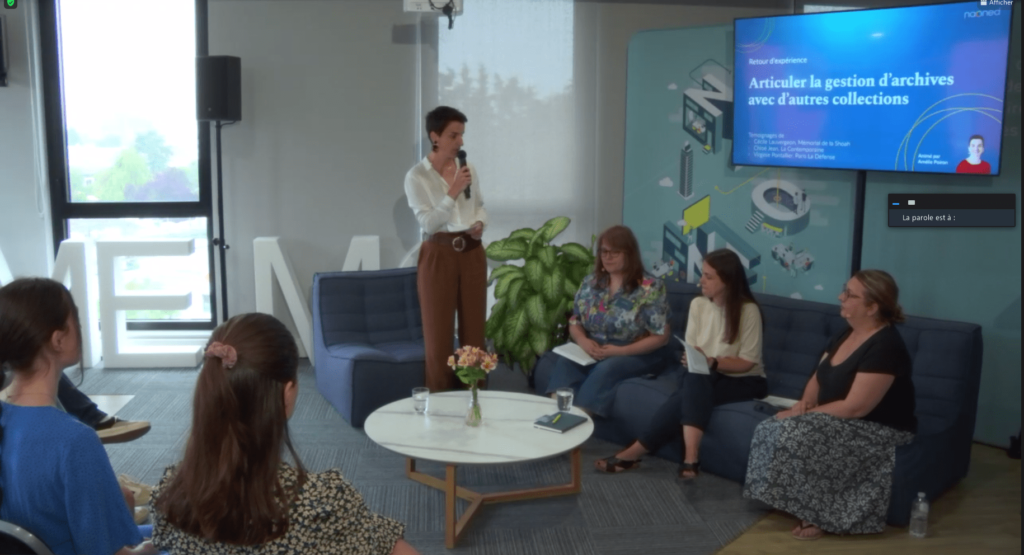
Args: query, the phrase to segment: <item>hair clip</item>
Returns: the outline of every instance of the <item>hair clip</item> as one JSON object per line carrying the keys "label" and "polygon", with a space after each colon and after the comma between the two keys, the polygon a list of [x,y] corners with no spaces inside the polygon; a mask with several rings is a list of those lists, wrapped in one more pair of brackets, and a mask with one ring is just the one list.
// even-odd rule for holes
{"label": "hair clip", "polygon": [[207,348],[204,356],[207,358],[219,358],[224,368],[229,369],[233,367],[237,361],[237,351],[232,346],[218,342],[212,342]]}

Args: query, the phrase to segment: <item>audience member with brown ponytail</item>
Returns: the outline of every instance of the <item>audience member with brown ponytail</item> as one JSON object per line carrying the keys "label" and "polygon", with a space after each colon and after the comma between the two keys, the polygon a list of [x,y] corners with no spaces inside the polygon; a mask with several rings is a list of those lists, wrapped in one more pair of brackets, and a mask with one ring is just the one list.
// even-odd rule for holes
{"label": "audience member with brown ponytail", "polygon": [[[347,554],[414,555],[418,553],[402,539],[404,526],[396,521],[370,512],[359,493],[335,470],[312,474],[305,470],[289,438],[287,422],[295,408],[298,392],[298,350],[290,331],[273,316],[252,313],[233,317],[213,331],[195,388],[192,429],[182,462],[168,469],[153,494],[154,544],[176,555],[259,554]],[[281,456],[286,448],[295,464],[289,466]]]}
{"label": "audience member with brown ponytail", "polygon": [[40,278],[17,279],[0,289],[0,367],[14,374],[6,399],[0,403],[0,518],[27,529],[38,537],[57,555],[108,555],[155,554],[156,550],[139,533],[96,431],[57,407],[58,385],[64,369],[79,362],[81,355],[81,337],[77,309],[68,290],[56,281]]}

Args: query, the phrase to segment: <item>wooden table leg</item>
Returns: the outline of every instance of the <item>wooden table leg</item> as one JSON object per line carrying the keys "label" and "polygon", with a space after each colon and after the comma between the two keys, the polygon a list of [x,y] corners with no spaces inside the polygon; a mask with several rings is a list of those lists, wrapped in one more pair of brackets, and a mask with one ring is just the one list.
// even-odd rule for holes
{"label": "wooden table leg", "polygon": [[[571,478],[569,483],[559,485],[496,493],[482,494],[457,485],[457,465],[451,464],[446,465],[444,481],[416,470],[416,461],[411,458],[406,458],[406,473],[409,478],[444,492],[445,496],[445,546],[451,550],[466,530],[470,521],[485,504],[536,499],[577,493],[581,492],[581,448],[577,447],[570,454]],[[457,515],[457,502],[460,498],[470,502],[469,506],[459,519]]]}
{"label": "wooden table leg", "polygon": [[571,485],[573,493],[579,493],[581,490],[581,448],[578,447],[571,452]]}
{"label": "wooden table leg", "polygon": [[447,548],[451,549],[455,547],[456,538],[456,525],[457,521],[456,516],[456,465],[446,465],[445,493],[445,543]]}

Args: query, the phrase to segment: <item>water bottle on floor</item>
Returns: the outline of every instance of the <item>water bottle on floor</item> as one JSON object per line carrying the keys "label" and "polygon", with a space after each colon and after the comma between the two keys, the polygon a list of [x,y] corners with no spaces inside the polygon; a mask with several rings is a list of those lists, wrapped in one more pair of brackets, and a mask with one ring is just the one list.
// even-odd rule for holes
{"label": "water bottle on floor", "polygon": [[910,535],[916,538],[922,538],[926,537],[928,524],[929,504],[924,492],[919,492],[917,497],[912,504],[911,511]]}

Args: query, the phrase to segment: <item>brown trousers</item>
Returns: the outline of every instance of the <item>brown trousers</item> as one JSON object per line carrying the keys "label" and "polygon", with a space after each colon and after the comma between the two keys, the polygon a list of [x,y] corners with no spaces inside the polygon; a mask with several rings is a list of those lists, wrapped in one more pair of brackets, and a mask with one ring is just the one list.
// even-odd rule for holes
{"label": "brown trousers", "polygon": [[418,261],[417,285],[422,317],[426,364],[425,385],[434,393],[463,387],[452,369],[447,364],[448,358],[454,354],[454,342],[455,318],[458,313],[458,333],[460,346],[484,347],[486,307],[487,270],[485,249],[477,241],[470,241],[462,252],[456,251],[450,241],[438,239],[456,234],[434,234],[438,240],[428,239],[422,243]]}

